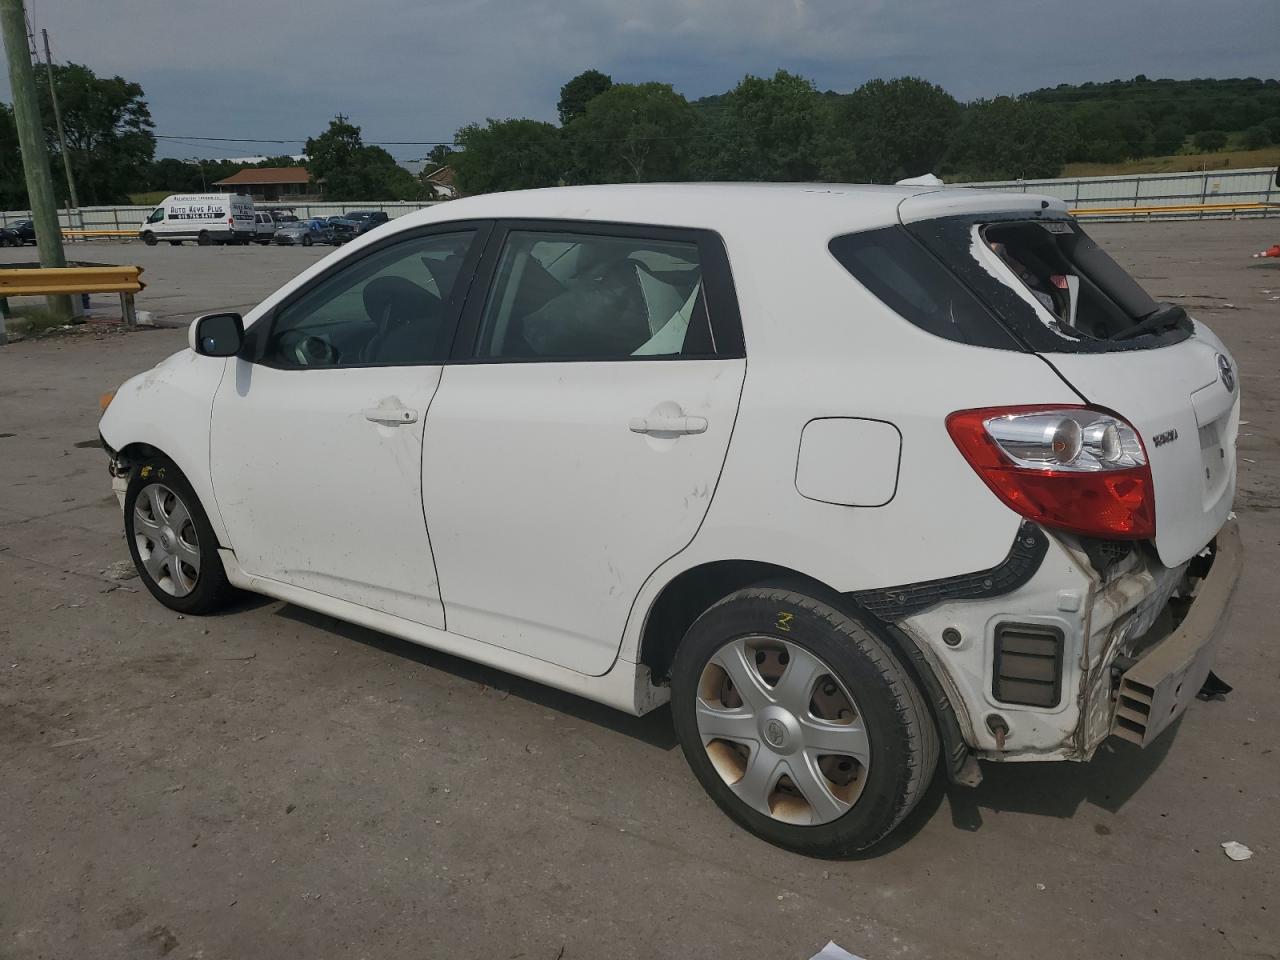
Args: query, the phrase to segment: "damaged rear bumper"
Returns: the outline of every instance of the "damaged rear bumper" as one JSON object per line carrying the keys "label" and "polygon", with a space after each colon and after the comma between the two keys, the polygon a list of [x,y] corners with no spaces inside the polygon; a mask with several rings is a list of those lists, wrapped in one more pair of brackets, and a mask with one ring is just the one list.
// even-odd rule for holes
{"label": "damaged rear bumper", "polygon": [[1231,520],[1222,528],[1216,539],[1212,566],[1199,587],[1187,615],[1171,634],[1147,650],[1140,659],[1121,676],[1111,734],[1142,746],[1148,745],[1181,715],[1203,685],[1212,668],[1228,605],[1237,585],[1243,565],[1242,548],[1237,520]]}

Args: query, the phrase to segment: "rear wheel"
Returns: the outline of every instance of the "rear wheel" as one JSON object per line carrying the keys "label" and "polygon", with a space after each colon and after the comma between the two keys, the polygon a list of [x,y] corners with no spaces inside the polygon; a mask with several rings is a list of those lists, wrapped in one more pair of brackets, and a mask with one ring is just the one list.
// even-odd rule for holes
{"label": "rear wheel", "polygon": [[716,604],[696,621],[680,645],[672,671],[672,708],[676,731],[689,764],[708,793],[730,817],[757,836],[792,851],[820,857],[846,856],[865,850],[885,838],[915,806],[932,778],[939,750],[936,729],[920,691],[888,645],[850,615],[837,598],[816,596],[778,584],[743,589]]}
{"label": "rear wheel", "polygon": [[143,582],[154,597],[169,608],[183,613],[200,614],[212,612],[224,605],[231,591],[217,548],[217,540],[204,511],[188,481],[173,463],[157,456],[141,463],[129,480],[124,503],[126,535],[131,556]]}
{"label": "rear wheel", "polygon": [[207,231],[202,231],[198,234],[197,241],[198,245],[205,246],[211,245],[213,241]]}

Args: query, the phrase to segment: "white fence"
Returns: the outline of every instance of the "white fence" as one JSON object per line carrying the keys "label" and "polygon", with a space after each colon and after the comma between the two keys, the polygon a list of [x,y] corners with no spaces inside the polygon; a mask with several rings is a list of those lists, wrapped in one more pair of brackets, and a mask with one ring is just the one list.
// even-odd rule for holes
{"label": "white fence", "polygon": [[[1040,194],[1061,198],[1074,210],[1106,209],[1111,212],[1098,219],[1188,219],[1280,215],[1280,186],[1276,184],[1277,170],[1269,167],[1244,170],[969,183],[961,186]],[[68,229],[131,230],[139,227],[155,206],[100,206],[59,213],[62,226]],[[260,209],[271,210],[289,207],[300,218],[333,216],[359,210],[383,210],[393,218],[441,201],[370,201],[345,203],[295,203],[275,202],[255,204]],[[1278,204],[1270,208],[1247,210],[1212,209],[1216,205],[1243,204]],[[28,211],[0,211],[0,226],[30,216]],[[1172,209],[1163,214],[1158,207],[1179,208],[1205,205],[1207,210]],[[1124,207],[1133,208],[1133,214],[1114,209]]]}
{"label": "white fence", "polygon": [[[123,205],[111,206],[83,207],[70,212],[62,210],[59,215],[61,226],[65,229],[106,230],[134,230],[140,227],[156,206]],[[334,216],[361,210],[383,210],[392,218],[430,206],[438,201],[371,201],[342,203],[310,202],[304,203],[270,202],[255,203],[255,209],[264,210],[291,209],[300,219]],[[0,226],[30,217],[29,211],[0,211]]]}
{"label": "white fence", "polygon": [[1276,183],[1276,167],[1237,170],[1118,176],[1006,181],[964,184],[971,187],[1048,195],[1061,199],[1075,210],[1134,208],[1136,213],[1128,214],[1119,211],[1099,219],[1160,219],[1280,215],[1280,206],[1262,210],[1172,210],[1164,214],[1151,208],[1254,203],[1280,203],[1280,187]]}

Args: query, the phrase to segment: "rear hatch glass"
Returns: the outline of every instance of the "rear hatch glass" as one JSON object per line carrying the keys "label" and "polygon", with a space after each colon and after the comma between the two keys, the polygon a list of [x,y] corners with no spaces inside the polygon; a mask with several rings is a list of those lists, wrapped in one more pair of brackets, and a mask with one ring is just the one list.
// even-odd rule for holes
{"label": "rear hatch glass", "polygon": [[837,260],[875,296],[909,322],[936,335],[968,344],[1036,352],[1089,404],[1115,412],[1130,422],[1141,435],[1152,472],[1156,504],[1156,548],[1165,564],[1173,567],[1191,558],[1209,542],[1228,517],[1235,488],[1239,395],[1234,363],[1218,339],[1178,307],[1157,302],[1083,231],[1079,224],[1062,214],[1040,217],[1027,212],[947,216],[835,238],[828,247]]}
{"label": "rear hatch glass", "polygon": [[1158,303],[1085,233],[1079,223],[1064,217],[1034,218],[1023,213],[999,217],[948,217],[914,222],[906,228],[994,313],[999,322],[1030,349],[1042,353],[1095,353],[1147,349],[1178,342],[1190,334],[1191,324],[1181,307]]}

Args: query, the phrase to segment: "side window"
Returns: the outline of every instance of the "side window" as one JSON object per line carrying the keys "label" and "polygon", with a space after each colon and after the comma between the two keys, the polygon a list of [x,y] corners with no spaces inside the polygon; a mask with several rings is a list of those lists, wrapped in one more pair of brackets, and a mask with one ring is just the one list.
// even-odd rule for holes
{"label": "side window", "polygon": [[829,250],[839,263],[878,299],[910,323],[934,335],[963,343],[1006,349],[1018,349],[1017,343],[1002,326],[953,275],[904,231],[896,226],[836,237],[829,244]]}
{"label": "side window", "polygon": [[715,346],[708,320],[699,247],[693,242],[540,231],[512,231],[506,237],[480,324],[475,354],[482,358],[534,358],[568,360],[609,360],[633,357],[714,356]]}
{"label": "side window", "polygon": [[285,368],[425,364],[443,362],[450,347],[449,307],[474,230],[412,238],[390,245],[343,267],[278,312],[272,322],[262,361]]}
{"label": "side window", "polygon": [[146,223],[155,223],[164,219],[164,207],[159,207],[152,212],[147,219]]}

